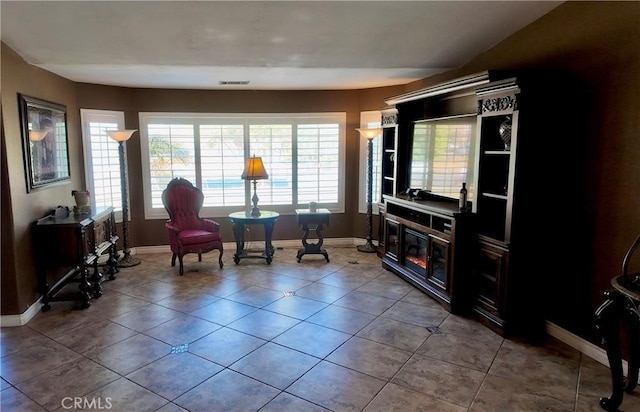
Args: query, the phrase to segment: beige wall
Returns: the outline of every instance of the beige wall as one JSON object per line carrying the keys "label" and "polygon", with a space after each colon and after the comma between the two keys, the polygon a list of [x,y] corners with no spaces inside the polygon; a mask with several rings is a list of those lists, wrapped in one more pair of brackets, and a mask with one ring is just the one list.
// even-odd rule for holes
{"label": "beige wall", "polygon": [[[356,128],[359,110],[371,110],[384,106],[384,98],[460,76],[485,70],[524,70],[544,76],[551,71],[561,71],[581,87],[580,116],[574,120],[579,134],[571,137],[574,149],[569,144],[567,156],[580,156],[587,167],[569,181],[566,176],[558,176],[549,205],[557,220],[539,222],[549,242],[530,245],[540,249],[543,272],[539,278],[548,294],[539,298],[540,307],[551,321],[594,342],[598,342],[593,324],[593,312],[600,302],[611,277],[618,273],[624,252],[640,230],[639,197],[640,160],[638,102],[640,98],[640,57],[637,46],[640,42],[640,2],[568,2],[458,69],[401,87],[355,91],[263,92],[230,92],[130,89],[72,83],[27,65],[2,45],[2,103],[15,235],[16,262],[13,273],[6,275],[3,261],[2,314],[21,313],[36,297],[29,238],[26,231],[29,224],[53,205],[70,203],[68,189],[83,186],[78,113],[79,108],[125,110],[127,127],[137,128],[137,112],[158,110],[242,112],[297,111],[347,111],[348,153],[347,176],[356,176],[358,157]],[[70,185],[26,195],[17,115],[16,92],[23,92],[68,105],[73,180]],[[132,193],[132,246],[156,245],[165,235],[159,221],[144,221],[141,202],[141,174],[139,141],[136,135],[128,148]],[[366,228],[361,214],[356,219],[356,199],[348,199],[345,216],[334,218],[326,236],[362,236]],[[549,97],[548,116],[564,116],[565,112],[563,89]],[[288,217],[278,227],[276,238],[295,238],[300,234]],[[14,292],[19,295],[17,307],[6,308],[3,301]],[[18,289],[5,291],[5,276],[16,278]],[[347,193],[355,193],[358,188],[357,179],[347,178]],[[571,201],[572,187],[580,191],[578,205]],[[551,259],[565,259],[560,267],[553,266]],[[232,239],[229,226],[223,233],[226,239]]]}
{"label": "beige wall", "polygon": [[[4,136],[7,154],[6,163],[7,174],[1,177],[7,180],[10,191],[10,199],[8,203],[14,221],[9,223],[13,227],[14,237],[15,265],[7,273],[3,266],[2,279],[2,313],[22,313],[38,298],[30,232],[30,226],[33,221],[47,213],[53,207],[72,203],[71,189],[83,187],[82,169],[82,152],[79,138],[79,111],[76,101],[75,84],[58,76],[24,63],[22,59],[2,43],[2,77],[1,81]],[[67,106],[67,116],[70,158],[71,181],[65,184],[27,194],[23,159],[17,93],[25,94]],[[9,312],[5,312],[5,298],[16,303]],[[5,290],[5,286],[15,283],[15,290]],[[3,190],[2,196],[8,196]],[[3,210],[3,227],[5,214]]]}
{"label": "beige wall", "polygon": [[[344,214],[334,214],[323,235],[329,238],[364,237],[366,233],[366,220],[358,212],[358,180],[349,176],[358,177],[359,137],[355,128],[360,126],[360,111],[381,108],[383,98],[401,92],[401,87],[377,89],[374,95],[356,90],[346,91],[218,91],[139,89],[122,89],[84,84],[78,84],[77,98],[79,107],[124,110],[126,127],[139,129],[138,112],[253,113],[341,112],[347,113],[346,170],[345,193],[357,194],[346,198]],[[130,244],[136,246],[148,246],[168,243],[163,219],[145,220],[143,204],[142,169],[140,158],[141,152],[139,134],[135,134],[127,144],[131,200]],[[302,235],[293,215],[282,215],[274,229],[274,239],[297,239]],[[233,241],[233,235],[230,221],[225,217],[217,217],[217,221],[221,224],[222,236],[226,241]]]}

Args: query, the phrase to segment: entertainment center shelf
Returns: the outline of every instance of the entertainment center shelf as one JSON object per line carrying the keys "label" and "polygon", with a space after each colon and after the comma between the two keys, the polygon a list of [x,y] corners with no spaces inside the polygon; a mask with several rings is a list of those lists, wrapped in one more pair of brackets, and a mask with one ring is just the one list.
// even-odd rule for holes
{"label": "entertainment center shelf", "polygon": [[492,193],[484,192],[486,193],[481,193],[481,197],[482,196],[490,198],[505,200],[507,200],[507,196],[505,195],[501,195]]}
{"label": "entertainment center shelf", "polygon": [[399,195],[395,197],[383,196],[387,203],[386,212],[408,221],[418,223],[422,226],[442,232],[451,231],[451,224],[455,214],[459,212],[457,203],[453,205],[450,201],[436,200],[412,200],[407,196]]}
{"label": "entertainment center shelf", "polygon": [[381,195],[395,195],[396,185],[396,173],[397,169],[396,165],[397,155],[397,110],[394,108],[386,108],[381,110],[382,116],[382,124],[383,128],[382,139],[383,156],[381,168],[382,180]]}

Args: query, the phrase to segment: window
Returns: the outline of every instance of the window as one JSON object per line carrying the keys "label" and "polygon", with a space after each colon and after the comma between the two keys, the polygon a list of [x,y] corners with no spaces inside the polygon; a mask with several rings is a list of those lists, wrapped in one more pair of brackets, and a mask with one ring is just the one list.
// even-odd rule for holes
{"label": "window", "polygon": [[82,134],[85,166],[86,186],[91,194],[91,204],[94,209],[104,207],[113,206],[116,211],[116,220],[121,221],[122,215],[121,177],[118,144],[107,135],[107,130],[124,130],[124,112],[81,109]]}
{"label": "window", "polygon": [[339,203],[340,185],[341,180],[340,157],[335,155],[340,153],[339,123],[331,124],[307,124],[298,126],[297,167],[299,203],[306,203],[315,201],[321,204]]}
{"label": "window", "polygon": [[[381,182],[382,178],[381,174],[382,156],[382,136],[373,139],[373,173],[372,210],[374,214],[378,214],[378,203],[381,199]],[[367,183],[368,143],[366,138],[360,136],[359,189],[359,213],[366,213],[367,209]],[[372,128],[381,126],[381,111],[368,111],[366,112],[361,112],[361,128]]]}
{"label": "window", "polygon": [[475,156],[473,150],[473,141],[475,134],[475,116],[473,117],[462,117],[430,121],[414,125],[412,152],[410,171],[410,187],[424,189],[441,196],[458,198],[461,185],[469,179],[473,181],[473,160]]}
{"label": "window", "polygon": [[346,117],[344,113],[298,114],[243,114],[140,113],[140,129],[146,218],[167,217],[160,195],[172,178],[179,176],[186,178],[202,189],[205,196],[203,215],[221,216],[250,206],[253,193],[253,184],[240,179],[246,158],[253,155],[261,157],[269,175],[269,179],[256,181],[260,207],[284,213],[292,213],[294,209],[306,207],[311,200],[338,213],[344,211],[344,132]]}
{"label": "window", "polygon": [[249,124],[249,139],[250,155],[262,158],[264,166],[270,178],[259,182],[261,187],[259,191],[260,205],[291,205],[293,201],[293,145],[294,125],[285,123],[279,124],[266,122],[262,124]]}

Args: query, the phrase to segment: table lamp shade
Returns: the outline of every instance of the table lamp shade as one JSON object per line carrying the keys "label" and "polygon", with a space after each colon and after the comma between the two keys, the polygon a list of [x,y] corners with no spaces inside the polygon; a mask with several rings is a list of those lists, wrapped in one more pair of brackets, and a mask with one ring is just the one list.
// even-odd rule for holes
{"label": "table lamp shade", "polygon": [[261,216],[260,211],[258,207],[258,203],[259,199],[256,192],[256,188],[257,180],[268,179],[268,173],[267,173],[261,158],[254,155],[247,159],[244,170],[241,176],[242,179],[247,180],[253,180],[254,192],[252,199],[253,207],[251,211],[251,216],[256,217]]}
{"label": "table lamp shade", "polygon": [[241,176],[242,179],[247,180],[255,180],[268,179],[268,174],[265,168],[261,158],[253,156],[247,159],[244,170]]}

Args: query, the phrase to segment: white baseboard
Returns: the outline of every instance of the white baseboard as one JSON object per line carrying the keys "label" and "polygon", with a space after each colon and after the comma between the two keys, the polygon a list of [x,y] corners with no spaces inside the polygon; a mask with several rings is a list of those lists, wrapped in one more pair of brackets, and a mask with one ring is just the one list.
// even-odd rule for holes
{"label": "white baseboard", "polygon": [[[324,246],[335,247],[354,246],[367,243],[365,239],[357,238],[326,238],[322,241]],[[167,253],[171,251],[169,245],[160,245],[158,246],[143,246],[130,249],[131,254],[160,253]],[[284,247],[288,248],[293,247],[302,247],[301,240],[299,239],[292,239],[288,240],[276,240],[272,242],[274,247]],[[225,250],[235,250],[236,246],[235,242],[224,242],[223,246]],[[252,241],[246,243],[262,243],[262,241]]]}
{"label": "white baseboard", "polygon": [[168,253],[171,251],[169,245],[160,245],[156,246],[145,246],[133,248],[130,249],[132,255],[139,254],[163,253]]}
{"label": "white baseboard", "polygon": [[[546,330],[547,334],[570,346],[605,366],[609,368],[609,361],[605,350],[594,344],[585,340],[570,332],[558,326],[551,322],[546,321]],[[622,360],[623,371],[625,376],[628,376],[628,363],[626,360]]]}
{"label": "white baseboard", "polygon": [[23,326],[27,324],[41,309],[41,296],[32,304],[29,307],[26,311],[21,314],[11,315],[4,315],[0,316],[0,327],[10,327]]}

